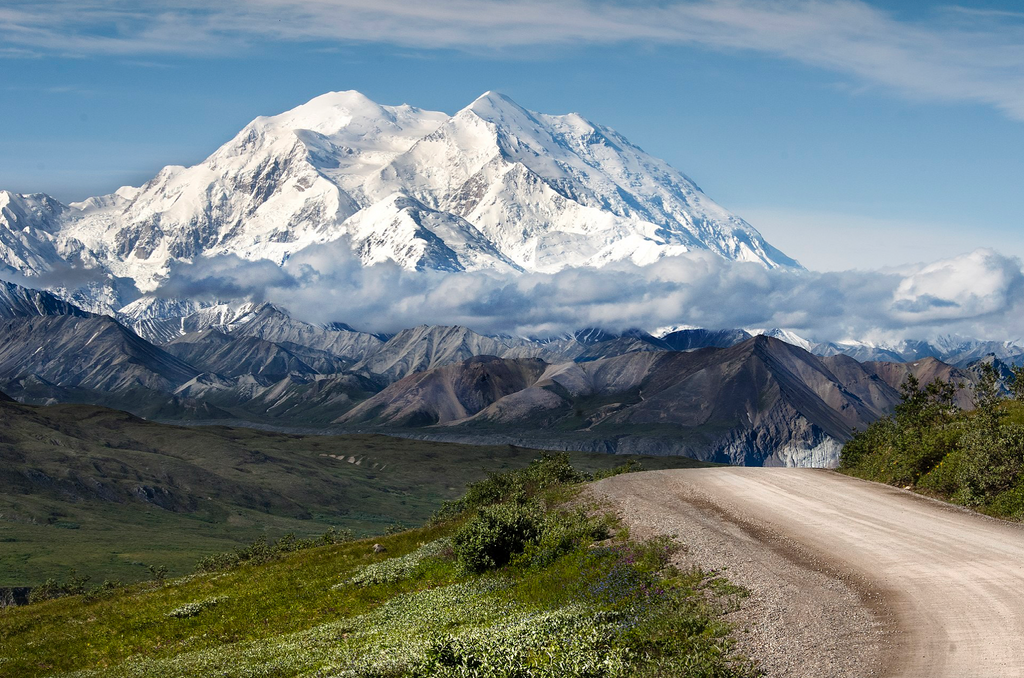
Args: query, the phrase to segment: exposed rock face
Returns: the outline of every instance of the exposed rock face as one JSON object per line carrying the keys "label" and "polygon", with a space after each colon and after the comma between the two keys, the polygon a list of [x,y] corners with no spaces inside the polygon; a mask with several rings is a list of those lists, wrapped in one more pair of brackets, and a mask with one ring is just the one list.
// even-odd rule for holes
{"label": "exposed rock face", "polygon": [[526,347],[539,352],[541,348],[521,339],[499,339],[478,334],[464,327],[430,326],[419,326],[398,333],[377,350],[361,361],[353,369],[357,371],[361,370],[392,380],[400,379],[410,374],[467,360],[475,356],[500,356],[517,347]]}
{"label": "exposed rock face", "polygon": [[369,399],[339,420],[343,423],[359,423],[378,422],[401,426],[414,426],[448,422],[465,419],[509,395],[520,392],[534,384],[544,374],[547,364],[537,359],[504,360],[493,356],[478,356],[461,363],[409,375],[381,393]]}
{"label": "exposed rock face", "polygon": [[67,302],[56,297],[48,292],[31,289],[0,280],[0,318],[7,318],[61,315],[70,315],[87,318],[90,314]]}
{"label": "exposed rock face", "polygon": [[216,402],[223,402],[225,406],[234,405],[264,421],[268,419],[316,424],[329,424],[341,414],[348,411],[381,390],[384,383],[358,374],[346,373],[315,378],[311,380],[299,378],[293,375],[264,389],[253,389],[241,378],[234,387],[210,397]]}
{"label": "exposed rock face", "polygon": [[[198,369],[228,378],[250,375],[263,382],[276,382],[293,374],[310,378],[318,372],[296,355],[276,344],[254,337],[231,337],[211,329],[199,333],[184,335],[165,345],[166,351]],[[344,367],[344,362],[339,359],[329,372],[340,372]]]}
{"label": "exposed rock face", "polygon": [[0,333],[5,339],[0,345],[0,373],[14,379],[21,375],[33,375],[62,386],[112,392],[140,388],[169,392],[197,375],[195,368],[145,341],[107,316],[82,317],[69,315],[9,319],[0,322]]}
{"label": "exposed rock face", "polygon": [[642,351],[600,360],[549,365],[538,360],[479,358],[405,377],[340,418],[341,423],[398,427],[431,426],[431,435],[502,433],[525,443],[636,453],[684,454],[702,459],[752,465],[834,465],[840,446],[854,428],[862,427],[888,412],[898,400],[897,390],[850,358],[831,359],[831,365],[804,350],[761,335],[727,349],[705,349],[689,352]]}

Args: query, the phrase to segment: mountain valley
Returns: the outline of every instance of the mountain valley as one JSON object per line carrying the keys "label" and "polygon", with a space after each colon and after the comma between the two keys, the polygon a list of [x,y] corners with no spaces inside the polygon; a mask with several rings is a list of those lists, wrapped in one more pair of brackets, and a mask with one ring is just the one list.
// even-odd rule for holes
{"label": "mountain valley", "polygon": [[[37,585],[48,577],[65,576],[69,566],[99,582],[105,578],[133,581],[150,577],[148,565],[168,567],[173,574],[184,574],[201,555],[228,551],[261,537],[276,539],[290,532],[302,537],[320,534],[332,527],[354,531],[357,535],[378,534],[395,524],[421,525],[446,501],[460,496],[466,484],[501,470],[525,466],[540,454],[535,450],[506,446],[477,446],[409,440],[374,435],[298,436],[223,427],[177,427],[146,421],[120,411],[88,405],[26,406],[2,397],[0,404],[0,544],[0,587]],[[572,453],[573,464],[590,472],[622,464],[623,459],[600,454]],[[697,463],[682,457],[643,458],[646,468],[680,468]]]}

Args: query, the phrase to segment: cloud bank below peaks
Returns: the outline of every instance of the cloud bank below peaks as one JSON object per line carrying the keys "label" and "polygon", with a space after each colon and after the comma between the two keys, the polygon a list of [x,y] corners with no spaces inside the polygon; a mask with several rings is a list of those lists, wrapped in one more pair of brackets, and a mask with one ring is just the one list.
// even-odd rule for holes
{"label": "cloud bank below peaks", "polygon": [[345,240],[304,248],[280,268],[266,261],[249,262],[234,256],[202,258],[191,264],[178,264],[157,295],[233,299],[243,296],[276,303],[297,317],[312,322],[342,321],[367,331],[388,332],[423,324],[464,325],[482,333],[545,336],[587,327],[617,330],[687,324],[706,328],[785,327],[818,341],[873,338],[924,338],[953,333],[994,340],[1012,340],[1024,336],[1024,273],[1021,260],[986,249],[933,263],[876,271],[815,272],[803,270],[768,270],[757,264],[734,262],[710,253],[696,252],[665,258],[644,268],[626,262],[598,269],[568,269],[552,274],[533,273],[498,275],[492,272],[447,273],[434,271],[408,271],[388,262],[364,267]]}

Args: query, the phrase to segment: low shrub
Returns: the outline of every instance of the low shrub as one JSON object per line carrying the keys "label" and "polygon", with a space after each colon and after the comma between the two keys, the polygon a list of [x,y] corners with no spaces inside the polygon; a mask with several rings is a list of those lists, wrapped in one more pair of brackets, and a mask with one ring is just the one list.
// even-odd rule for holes
{"label": "low shrub", "polygon": [[527,546],[524,551],[525,558],[532,566],[545,567],[563,555],[582,545],[588,545],[596,541],[607,539],[611,534],[611,524],[607,515],[592,516],[582,509],[577,508],[569,510],[551,510],[545,515],[539,539]]}
{"label": "low shrub", "polygon": [[993,514],[1007,517],[1016,520],[1024,520],[1024,480],[1015,487],[1000,493],[991,500],[989,507]]}
{"label": "low shrub", "polygon": [[92,601],[107,597],[124,588],[124,583],[118,580],[105,580],[103,583],[88,590],[84,595],[86,601]]}
{"label": "low shrub", "polygon": [[213,607],[227,599],[224,597],[216,597],[201,601],[189,603],[173,610],[166,614],[167,617],[176,618],[189,618],[197,616],[206,609]]}
{"label": "low shrub", "polygon": [[452,538],[453,549],[458,562],[466,572],[477,573],[506,565],[528,545],[537,542],[542,535],[543,517],[538,506],[532,503],[510,502],[478,508],[476,515],[456,531]]}
{"label": "low shrub", "polygon": [[86,584],[91,578],[87,576],[78,576],[76,569],[70,569],[67,581],[58,581],[52,578],[47,579],[42,585],[33,588],[29,596],[29,601],[33,603],[86,593]]}
{"label": "low shrub", "polygon": [[630,676],[635,668],[631,651],[619,642],[623,626],[635,621],[627,612],[594,610],[584,605],[573,605],[550,611],[516,616],[505,622],[457,634],[445,634],[432,640],[421,662],[411,674],[418,677],[459,678],[466,676],[487,676],[491,678],[609,678]]}

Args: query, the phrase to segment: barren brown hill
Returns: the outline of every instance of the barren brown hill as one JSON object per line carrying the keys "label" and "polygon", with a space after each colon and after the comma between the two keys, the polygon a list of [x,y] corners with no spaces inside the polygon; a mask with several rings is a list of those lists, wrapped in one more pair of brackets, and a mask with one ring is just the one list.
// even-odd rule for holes
{"label": "barren brown hill", "polygon": [[824,360],[802,349],[770,337],[758,336],[729,348],[686,352],[642,351],[595,361],[550,365],[538,360],[477,359],[416,374],[397,382],[338,419],[348,425],[391,427],[429,427],[440,435],[478,435],[501,430],[518,432],[515,440],[554,447],[685,455],[707,460],[750,465],[810,464],[827,466],[837,461],[839,448],[854,428],[861,428],[890,411],[899,398],[896,388],[852,359],[837,357]]}

